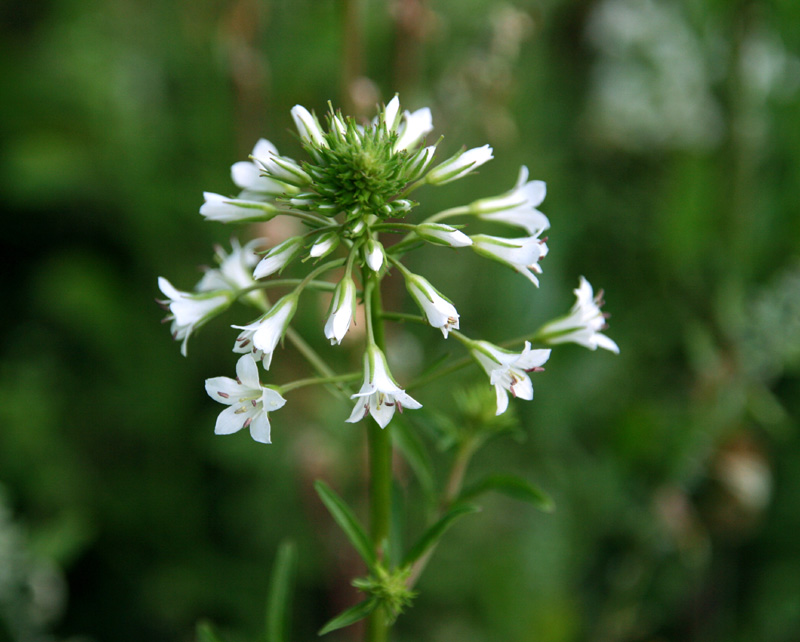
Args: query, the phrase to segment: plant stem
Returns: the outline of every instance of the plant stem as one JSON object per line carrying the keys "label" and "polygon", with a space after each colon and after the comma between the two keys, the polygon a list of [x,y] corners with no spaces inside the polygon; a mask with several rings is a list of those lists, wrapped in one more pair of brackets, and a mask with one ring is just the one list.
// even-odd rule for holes
{"label": "plant stem", "polygon": [[[383,429],[373,420],[369,420],[367,427],[369,458],[370,520],[371,536],[380,559],[384,553],[384,544],[389,538],[391,518],[392,472],[392,447],[389,429]],[[373,273],[368,275],[365,269],[364,282],[370,284],[368,288],[370,323],[375,344],[383,351],[385,347],[381,297],[378,277]],[[366,642],[385,642],[388,638],[388,627],[383,609],[378,607],[367,619],[365,635]]]}

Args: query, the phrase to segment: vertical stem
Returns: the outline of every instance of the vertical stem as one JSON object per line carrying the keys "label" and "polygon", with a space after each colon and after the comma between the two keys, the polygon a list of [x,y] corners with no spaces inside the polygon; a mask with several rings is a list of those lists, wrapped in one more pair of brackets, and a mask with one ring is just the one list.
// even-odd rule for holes
{"label": "vertical stem", "polygon": [[[389,428],[382,429],[374,420],[369,420],[367,427],[369,454],[370,520],[372,540],[375,544],[379,557],[383,557],[383,546],[389,537],[391,518],[392,464],[392,447]],[[385,347],[384,331],[382,316],[382,304],[378,277],[365,268],[364,282],[372,285],[369,289],[371,324],[375,343],[382,351]],[[378,608],[368,617],[365,635],[366,642],[385,642],[388,638],[388,627],[383,609]]]}

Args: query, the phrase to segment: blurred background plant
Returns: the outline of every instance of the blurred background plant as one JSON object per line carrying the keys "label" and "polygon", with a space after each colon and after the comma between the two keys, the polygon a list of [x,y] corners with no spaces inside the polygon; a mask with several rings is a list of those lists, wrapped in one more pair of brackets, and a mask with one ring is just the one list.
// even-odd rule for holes
{"label": "blurred background plant", "polygon": [[[272,446],[258,447],[246,434],[222,440],[212,434],[216,412],[201,386],[209,372],[227,372],[230,358],[225,321],[202,328],[208,347],[182,358],[158,320],[156,274],[192,284],[191,265],[222,237],[197,214],[202,190],[229,191],[228,166],[246,157],[261,135],[291,155],[300,151],[286,115],[296,102],[323,113],[328,99],[365,113],[397,91],[408,108],[431,106],[445,155],[457,144],[494,146],[496,159],[457,188],[463,201],[508,189],[520,163],[549,185],[544,210],[553,225],[541,288],[531,300],[516,297],[515,274],[468,259],[441,261],[436,279],[458,307],[463,325],[492,341],[520,334],[569,309],[575,273],[604,288],[620,357],[569,347],[557,351],[536,383],[536,401],[515,409],[524,428],[517,440],[495,439],[476,457],[473,474],[504,467],[532,480],[555,496],[557,511],[548,516],[492,495],[481,518],[455,526],[417,587],[426,597],[397,624],[396,641],[792,641],[800,638],[800,441],[796,429],[800,406],[800,109],[800,5],[790,0],[523,0],[501,3],[484,0],[246,0],[204,3],[51,0],[1,6],[0,184],[5,204],[2,279],[6,311],[0,322],[0,480],[5,490],[0,578],[0,640],[65,639],[79,634],[102,642],[192,640],[197,619],[210,616],[231,640],[252,640],[260,629],[269,572],[280,540],[295,539],[299,556],[293,639],[310,639],[325,620],[354,601],[354,590],[341,582],[359,562],[339,555],[342,544],[312,490],[312,479],[322,476],[343,492],[362,486],[361,431],[341,424],[350,407],[334,412],[310,389],[306,404],[285,409]],[[28,573],[50,568],[52,609],[26,629],[13,600],[34,600]],[[411,372],[430,335],[410,327],[388,338]],[[421,490],[410,477],[398,490],[412,507]],[[415,426],[424,440],[447,446],[439,428]],[[457,193],[444,188],[426,199],[433,212]],[[274,226],[257,232],[275,239],[287,233]],[[508,312],[497,329],[496,296]],[[352,639],[347,629],[329,639]]]}

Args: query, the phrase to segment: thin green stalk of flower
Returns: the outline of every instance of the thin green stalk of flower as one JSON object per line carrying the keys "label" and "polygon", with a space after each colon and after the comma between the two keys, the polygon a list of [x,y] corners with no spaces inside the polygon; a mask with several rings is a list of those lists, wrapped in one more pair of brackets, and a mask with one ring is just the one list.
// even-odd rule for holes
{"label": "thin green stalk of flower", "polygon": [[[433,523],[444,516],[453,505],[461,493],[465,476],[473,455],[477,451],[479,443],[473,438],[467,438],[461,444],[453,460],[448,476],[438,515]],[[438,542],[427,550],[425,554],[412,564],[406,584],[409,589],[413,588],[430,560],[438,545]]]}
{"label": "thin green stalk of flower", "polygon": [[[470,206],[457,206],[459,207],[450,208],[437,213],[423,220],[420,225],[435,223],[445,219],[457,216],[469,214],[471,213]],[[396,248],[401,245],[416,240],[413,229],[418,225],[409,225],[412,229],[400,242],[392,247]]]}
{"label": "thin green stalk of flower", "polygon": [[[236,291],[236,298],[239,299],[250,292],[275,288],[297,286],[306,279],[297,278],[289,278],[285,279],[278,279],[259,282],[252,286]],[[323,281],[313,280],[306,283],[304,287],[315,290],[322,291],[333,291],[337,284],[327,281]]]}
{"label": "thin green stalk of flower", "polygon": [[384,320],[388,320],[400,322],[405,322],[407,321],[417,323],[424,325],[428,325],[426,319],[420,315],[410,314],[411,313],[388,312],[383,312],[382,317]]}
{"label": "thin green stalk of flower", "polygon": [[282,394],[286,392],[310,385],[339,383],[356,380],[364,375],[361,371],[354,372],[328,377],[314,377],[306,378],[287,383],[277,387],[278,391]]}
{"label": "thin green stalk of flower", "polygon": [[307,223],[311,223],[315,225],[313,232],[317,232],[325,228],[336,227],[330,225],[330,219],[324,218],[309,212],[288,209],[284,210],[282,208],[279,213],[297,218]]}

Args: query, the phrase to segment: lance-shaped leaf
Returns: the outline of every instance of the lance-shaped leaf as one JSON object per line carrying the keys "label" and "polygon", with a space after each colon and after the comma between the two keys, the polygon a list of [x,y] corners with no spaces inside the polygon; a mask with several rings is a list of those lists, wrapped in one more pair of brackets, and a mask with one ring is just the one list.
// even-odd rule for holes
{"label": "lance-shaped leaf", "polygon": [[314,483],[316,491],[336,522],[342,529],[356,550],[365,562],[371,571],[377,562],[377,555],[373,544],[349,507],[325,482],[318,480]]}
{"label": "lance-shaped leaf", "polygon": [[288,629],[291,598],[291,589],[295,573],[297,558],[296,546],[291,542],[284,541],[279,548],[271,578],[267,600],[265,638],[266,642],[288,642]]}
{"label": "lance-shaped leaf", "polygon": [[472,499],[488,491],[496,491],[516,499],[530,503],[545,512],[552,512],[555,507],[553,500],[545,493],[524,479],[510,475],[492,475],[466,487],[459,496],[459,501]]}
{"label": "lance-shaped leaf", "polygon": [[197,642],[223,642],[222,638],[218,635],[209,622],[205,621],[200,621],[197,626]]}
{"label": "lance-shaped leaf", "polygon": [[366,617],[378,606],[379,602],[378,597],[372,597],[363,601],[348,609],[332,619],[322,627],[318,633],[321,636],[333,631],[350,625]]}
{"label": "lance-shaped leaf", "polygon": [[446,531],[456,519],[464,515],[480,511],[479,507],[468,504],[457,504],[452,507],[435,523],[430,527],[424,533],[409,551],[403,561],[402,566],[406,566],[410,565],[420,558],[436,545]]}

